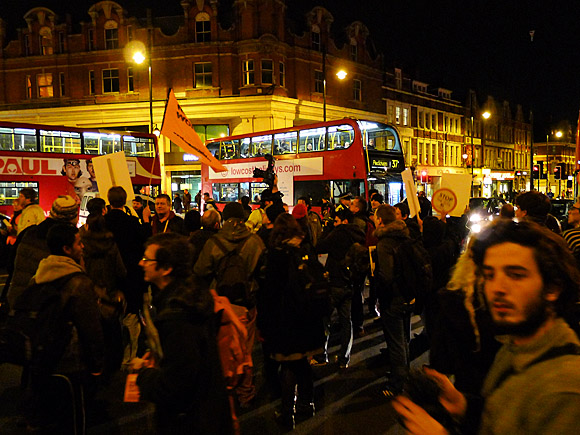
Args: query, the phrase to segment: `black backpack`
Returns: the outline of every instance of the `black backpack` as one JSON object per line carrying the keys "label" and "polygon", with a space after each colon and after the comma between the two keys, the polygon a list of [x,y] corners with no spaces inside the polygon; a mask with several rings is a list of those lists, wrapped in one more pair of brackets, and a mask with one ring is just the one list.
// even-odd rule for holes
{"label": "black backpack", "polygon": [[370,256],[368,247],[355,241],[349,248],[345,256],[344,262],[347,272],[347,276],[351,282],[364,279],[370,270]]}
{"label": "black backpack", "polygon": [[248,239],[238,243],[234,249],[228,251],[218,236],[213,238],[218,248],[225,254],[218,263],[216,275],[216,290],[219,295],[229,298],[230,304],[244,306],[249,309],[255,305],[251,291],[251,283],[250,274],[246,269],[246,263],[240,253]]}
{"label": "black backpack", "polygon": [[426,294],[431,291],[433,284],[433,273],[431,260],[420,239],[406,238],[395,248],[393,253],[394,259],[394,284],[407,304],[414,304],[418,307],[422,307]]}
{"label": "black backpack", "polygon": [[76,272],[47,283],[39,284],[34,282],[28,286],[16,301],[13,308],[9,314],[6,325],[0,328],[0,361],[23,366],[30,366],[34,370],[49,373],[55,369],[71,340],[73,326],[70,321],[66,321],[64,314],[71,294],[63,293],[63,288],[72,277],[85,273],[81,272]]}

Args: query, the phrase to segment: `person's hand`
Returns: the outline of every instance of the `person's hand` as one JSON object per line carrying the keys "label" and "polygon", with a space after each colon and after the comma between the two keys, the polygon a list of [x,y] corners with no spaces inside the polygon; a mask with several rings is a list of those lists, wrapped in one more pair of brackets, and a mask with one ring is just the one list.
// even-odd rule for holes
{"label": "person's hand", "polygon": [[278,177],[275,173],[274,180],[272,188],[272,193],[275,193],[279,191],[278,186]]}
{"label": "person's hand", "polygon": [[424,409],[417,405],[408,398],[403,396],[397,396],[392,403],[393,408],[400,415],[400,422],[407,432],[408,433],[418,435],[439,435],[448,434],[448,431],[438,422],[429,415]]}
{"label": "person's hand", "polygon": [[138,371],[144,368],[152,368],[155,366],[155,362],[151,353],[152,352],[146,352],[143,356],[143,358],[134,358],[130,363],[130,367],[132,371]]}
{"label": "person's hand", "polygon": [[467,408],[467,402],[465,396],[457,390],[448,378],[444,375],[435,370],[425,366],[423,369],[426,374],[436,381],[441,390],[439,397],[439,401],[444,408],[454,417],[461,417],[465,415]]}
{"label": "person's hand", "polygon": [[146,207],[143,208],[143,221],[144,223],[148,223],[150,221],[151,211],[147,200],[147,204]]}

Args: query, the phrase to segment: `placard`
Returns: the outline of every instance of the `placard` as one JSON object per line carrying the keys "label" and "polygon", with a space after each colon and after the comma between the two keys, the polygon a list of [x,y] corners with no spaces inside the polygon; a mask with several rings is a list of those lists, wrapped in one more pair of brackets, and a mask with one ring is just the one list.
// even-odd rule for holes
{"label": "placard", "polygon": [[130,174],[124,152],[116,152],[118,153],[109,154],[93,158],[93,164],[96,177],[98,181],[100,196],[108,203],[107,194],[110,188],[114,186],[119,186],[123,187],[127,194],[127,203],[131,204],[134,197],[134,192]]}
{"label": "placard", "polygon": [[442,188],[435,191],[432,197],[432,207],[439,213],[444,216],[445,216],[451,211],[455,209],[457,205],[457,198],[455,194],[452,190],[446,188]]}
{"label": "placard", "polygon": [[451,216],[458,217],[462,216],[469,203],[469,199],[471,190],[471,184],[472,178],[471,174],[442,174],[441,189],[447,189],[451,191],[456,195],[457,203],[454,209],[447,213]]}
{"label": "placard", "polygon": [[414,182],[413,177],[411,170],[408,168],[401,173],[402,177],[404,183],[407,196],[407,200],[410,211],[409,217],[413,217],[417,215],[420,211],[420,206],[419,201],[417,195],[417,191],[416,186]]}

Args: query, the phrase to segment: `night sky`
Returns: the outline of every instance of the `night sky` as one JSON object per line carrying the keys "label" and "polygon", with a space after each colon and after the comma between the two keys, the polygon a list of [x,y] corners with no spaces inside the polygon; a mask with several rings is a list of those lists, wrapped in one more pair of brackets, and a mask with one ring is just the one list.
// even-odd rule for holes
{"label": "night sky", "polygon": [[[333,32],[338,32],[352,21],[361,20],[369,29],[371,39],[377,50],[383,53],[386,67],[400,67],[413,78],[429,83],[432,87],[444,87],[453,91],[453,98],[464,103],[467,90],[471,88],[477,91],[480,103],[488,93],[499,102],[506,98],[514,109],[516,104],[522,105],[526,114],[533,110],[536,137],[539,141],[551,126],[567,119],[575,129],[580,104],[580,0],[529,0],[525,1],[497,0],[287,0],[289,16],[299,19],[316,4],[326,7],[334,16]],[[0,15],[6,22],[10,32],[25,25],[22,15],[33,6],[47,6],[63,17],[72,3],[59,0],[23,0],[1,2]],[[118,0],[132,15],[145,16],[144,7],[151,7],[157,16],[180,15],[182,10],[178,0]],[[73,24],[89,20],[87,11],[94,0],[74,0]],[[225,14],[233,0],[221,0],[221,8]],[[535,33],[532,41],[529,33],[533,29]]]}

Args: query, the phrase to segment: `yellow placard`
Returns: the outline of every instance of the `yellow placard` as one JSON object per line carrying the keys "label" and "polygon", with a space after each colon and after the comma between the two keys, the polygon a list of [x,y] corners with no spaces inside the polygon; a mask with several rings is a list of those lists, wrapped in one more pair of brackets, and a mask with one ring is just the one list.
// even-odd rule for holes
{"label": "yellow placard", "polygon": [[127,202],[130,204],[134,198],[134,192],[128,167],[124,152],[114,153],[92,158],[96,178],[98,182],[100,197],[108,203],[107,193],[112,186],[119,186],[123,187],[127,194]]}
{"label": "yellow placard", "polygon": [[178,103],[172,88],[169,93],[168,99],[165,110],[161,133],[187,152],[198,157],[201,162],[210,166],[217,172],[223,172],[227,170],[212,154],[203,143],[196,132],[193,126]]}
{"label": "yellow placard", "polygon": [[457,199],[455,208],[447,213],[451,216],[460,217],[463,213],[468,204],[471,190],[471,180],[472,182],[471,174],[443,174],[440,186],[443,189],[447,189],[453,192],[456,196]]}

